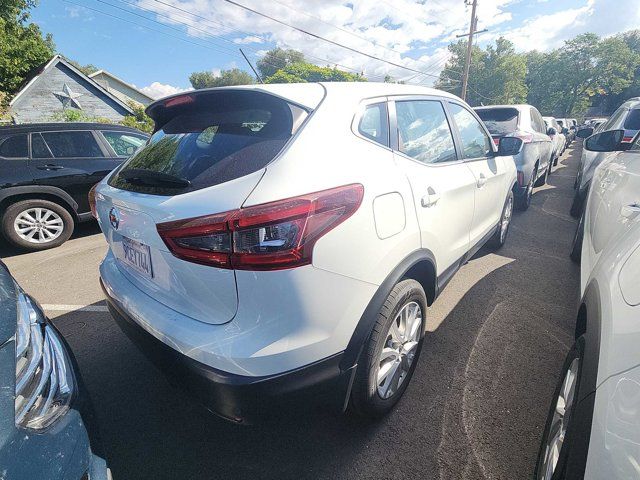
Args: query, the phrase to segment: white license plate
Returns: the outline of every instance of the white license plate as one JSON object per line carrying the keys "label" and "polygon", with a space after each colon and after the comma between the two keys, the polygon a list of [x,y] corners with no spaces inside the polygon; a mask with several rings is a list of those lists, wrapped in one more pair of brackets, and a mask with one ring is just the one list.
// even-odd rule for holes
{"label": "white license plate", "polygon": [[137,271],[153,279],[153,271],[151,262],[150,247],[144,244],[126,237],[122,237],[123,261],[128,265]]}

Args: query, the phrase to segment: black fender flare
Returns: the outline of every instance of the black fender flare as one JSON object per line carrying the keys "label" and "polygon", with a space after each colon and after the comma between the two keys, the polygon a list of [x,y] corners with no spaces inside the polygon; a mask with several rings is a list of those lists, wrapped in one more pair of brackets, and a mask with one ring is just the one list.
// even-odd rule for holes
{"label": "black fender flare", "polygon": [[[357,362],[366,341],[369,337],[376,321],[377,315],[394,286],[403,278],[412,267],[420,262],[427,260],[432,264],[434,272],[437,272],[435,256],[429,249],[420,249],[413,252],[402,260],[390,274],[384,280],[365,309],[344,352],[340,366],[341,370],[345,371],[357,366]],[[433,280],[434,281],[435,297],[438,294],[437,275]]]}
{"label": "black fender flare", "polygon": [[13,196],[29,194],[43,194],[55,196],[64,202],[67,206],[71,208],[74,214],[77,214],[78,204],[68,193],[58,187],[43,185],[30,185],[24,186],[9,187],[0,189],[0,203]]}

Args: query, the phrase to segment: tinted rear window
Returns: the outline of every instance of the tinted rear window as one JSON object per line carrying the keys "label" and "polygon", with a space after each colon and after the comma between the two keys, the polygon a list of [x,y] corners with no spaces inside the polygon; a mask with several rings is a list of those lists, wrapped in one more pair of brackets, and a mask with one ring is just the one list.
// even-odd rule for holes
{"label": "tinted rear window", "polygon": [[510,108],[497,108],[495,109],[488,109],[476,110],[476,112],[483,121],[492,135],[505,135],[513,132],[517,130],[518,122],[518,110]]}
{"label": "tinted rear window", "polygon": [[29,156],[28,151],[28,147],[27,134],[17,134],[4,139],[0,139],[0,157],[9,158],[26,158]]}
{"label": "tinted rear window", "polygon": [[631,130],[640,130],[640,109],[635,109],[630,111],[625,121],[624,125],[624,129]]}
{"label": "tinted rear window", "polygon": [[[216,185],[250,174],[266,166],[283,148],[307,115],[306,111],[275,96],[248,91],[244,92],[220,92],[199,96],[196,102],[169,119],[151,138],[148,144],[129,159],[110,180],[109,184],[117,188],[144,193],[163,195],[175,195]],[[121,173],[128,169],[139,169],[168,174],[190,181],[189,187],[173,188],[135,184],[126,181]]]}

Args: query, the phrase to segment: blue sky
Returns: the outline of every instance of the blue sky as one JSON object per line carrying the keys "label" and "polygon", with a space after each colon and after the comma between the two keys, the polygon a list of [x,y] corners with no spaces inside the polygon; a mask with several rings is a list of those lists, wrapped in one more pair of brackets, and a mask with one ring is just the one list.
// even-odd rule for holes
{"label": "blue sky", "polygon": [[[249,69],[237,50],[242,47],[254,63],[266,50],[277,46],[302,50],[315,64],[337,64],[340,68],[362,71],[372,80],[381,79],[386,74],[415,83],[431,84],[446,61],[446,46],[468,27],[470,11],[461,0],[273,0],[266,2],[255,0],[236,0],[240,3],[345,45],[407,67],[407,70],[329,44],[220,0],[41,0],[41,4],[31,13],[44,32],[53,34],[59,52],[83,64],[91,63],[116,75],[155,96],[163,96],[189,87],[188,76],[193,71],[208,70],[217,71],[237,66]],[[519,50],[548,49],[561,46],[563,41],[585,31],[593,31],[601,35],[609,35],[640,26],[640,11],[635,0],[478,0],[479,28],[489,28],[478,40],[483,44],[503,35],[511,39]]]}

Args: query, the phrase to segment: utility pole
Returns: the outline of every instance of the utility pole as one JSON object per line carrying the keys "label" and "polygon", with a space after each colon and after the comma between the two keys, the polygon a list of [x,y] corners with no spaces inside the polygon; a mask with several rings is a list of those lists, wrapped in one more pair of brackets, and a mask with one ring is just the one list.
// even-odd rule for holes
{"label": "utility pole", "polygon": [[478,20],[476,14],[477,2],[478,0],[465,0],[465,4],[469,6],[469,1],[472,1],[472,7],[470,25],[468,34],[457,35],[458,38],[468,36],[468,40],[462,84],[461,99],[466,100],[468,81],[471,59],[473,42],[473,38],[475,34],[487,31],[486,29],[479,31],[476,30]]}

